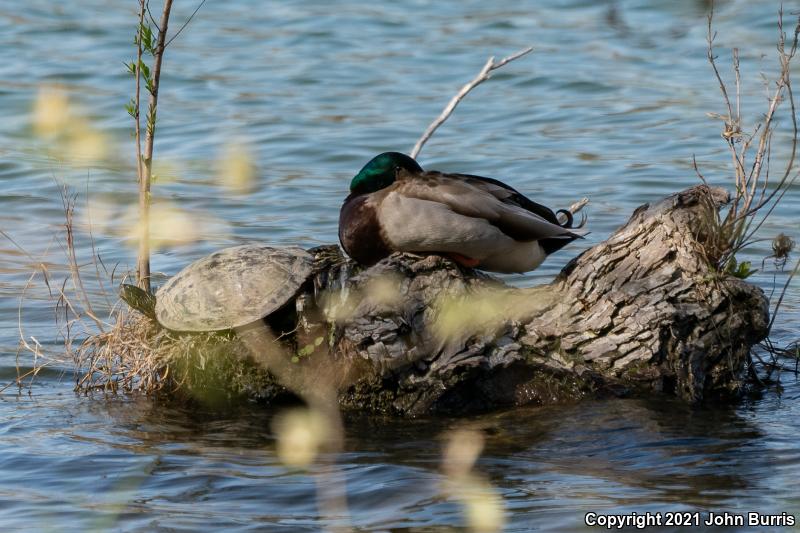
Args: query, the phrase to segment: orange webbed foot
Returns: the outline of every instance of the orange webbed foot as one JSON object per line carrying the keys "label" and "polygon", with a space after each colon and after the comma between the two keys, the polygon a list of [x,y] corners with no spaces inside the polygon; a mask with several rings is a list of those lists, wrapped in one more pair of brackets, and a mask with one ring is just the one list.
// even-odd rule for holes
{"label": "orange webbed foot", "polygon": [[447,253],[446,255],[454,261],[459,264],[466,267],[473,268],[477,267],[480,263],[480,260],[472,258],[456,253]]}

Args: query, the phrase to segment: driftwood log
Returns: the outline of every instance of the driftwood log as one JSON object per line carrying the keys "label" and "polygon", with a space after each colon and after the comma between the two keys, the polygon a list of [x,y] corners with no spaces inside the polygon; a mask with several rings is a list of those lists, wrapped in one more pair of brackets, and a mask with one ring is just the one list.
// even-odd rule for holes
{"label": "driftwood log", "polygon": [[461,267],[444,257],[395,254],[367,270],[355,271],[340,265],[321,270],[312,292],[298,298],[299,335],[311,339],[325,331],[325,355],[306,357],[289,372],[305,374],[303,389],[329,384],[342,407],[410,416],[436,412],[458,412],[577,399],[585,396],[666,393],[694,403],[713,397],[736,395],[742,389],[748,350],[767,335],[768,303],[762,290],[744,281],[711,268],[702,249],[704,205],[722,206],[729,199],[725,190],[698,186],[638,208],[626,223],[607,239],[573,259],[550,284],[529,288],[512,288],[487,275]]}

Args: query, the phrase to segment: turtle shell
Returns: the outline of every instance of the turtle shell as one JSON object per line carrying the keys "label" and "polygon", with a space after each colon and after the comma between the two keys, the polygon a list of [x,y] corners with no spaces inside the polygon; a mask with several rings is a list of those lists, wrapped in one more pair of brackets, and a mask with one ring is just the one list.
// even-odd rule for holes
{"label": "turtle shell", "polygon": [[155,308],[156,318],[161,325],[171,330],[200,332],[229,329],[246,325],[265,317],[285,304],[293,297],[312,272],[313,256],[302,249],[294,247],[280,248],[257,244],[249,244],[224,249],[191,263],[158,290]]}

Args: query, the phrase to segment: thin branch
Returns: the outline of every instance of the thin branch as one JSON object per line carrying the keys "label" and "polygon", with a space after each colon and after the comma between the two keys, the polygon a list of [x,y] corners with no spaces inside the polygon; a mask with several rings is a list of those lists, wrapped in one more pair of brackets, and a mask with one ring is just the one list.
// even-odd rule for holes
{"label": "thin branch", "polygon": [[[742,136],[741,123],[741,82],[740,69],[739,52],[738,48],[734,48],[732,53],[733,55],[733,66],[735,74],[736,106],[736,114],[733,120],[734,133],[739,140]],[[745,174],[745,162],[747,141],[745,141],[744,146],[740,146],[740,150],[736,162],[738,171],[743,175]]]}
{"label": "thin branch", "polygon": [[137,257],[137,281],[143,290],[150,292],[150,246],[149,242],[150,224],[150,191],[152,171],[152,161],[156,123],[159,86],[162,62],[165,48],[165,42],[170,12],[172,5],[172,0],[165,0],[156,46],[154,52],[154,61],[152,75],[152,84],[148,103],[147,122],[144,154],[140,156],[143,160],[143,167],[139,182],[139,245]]}
{"label": "thin branch", "polygon": [[696,155],[694,154],[693,153],[692,158],[693,167],[696,173],[699,178],[703,183],[703,184],[708,185],[707,181],[703,174],[700,171],[697,164]]}
{"label": "thin branch", "polygon": [[[735,170],[736,196],[726,217],[726,224],[729,220],[733,220],[738,216],[739,202],[744,188],[745,172],[738,154],[735,142],[740,132],[739,123],[734,117],[731,101],[725,84],[717,67],[714,52],[713,45],[716,34],[713,30],[712,25],[714,10],[714,5],[712,0],[707,20],[707,57],[718,82],[728,114],[724,121],[724,129],[722,135],[728,144]],[[734,57],[735,69],[738,74],[738,51],[734,51]],[[737,73],[737,93],[739,87]]]}
{"label": "thin branch", "polygon": [[183,30],[185,28],[186,28],[191,21],[199,10],[204,4],[207,0],[202,0],[198,5],[193,12],[175,34],[175,35],[166,42],[165,48],[169,46],[171,42],[173,42]]}
{"label": "thin branch", "polygon": [[411,158],[416,158],[424,145],[438,128],[447,120],[454,111],[457,106],[466,96],[469,92],[482,83],[490,78],[491,72],[500,68],[510,62],[530,53],[534,48],[528,47],[502,59],[496,63],[493,56],[488,59],[476,77],[462,87],[458,93],[452,98],[442,112],[427,128],[415,145],[410,154]]}
{"label": "thin branch", "polygon": [[716,66],[715,58],[713,51],[713,42],[717,34],[712,29],[712,24],[714,9],[714,5],[712,1],[710,8],[709,14],[707,18],[707,56],[717,79],[718,80],[723,97],[728,110],[729,121],[733,120],[733,114],[730,99],[726,87]]}
{"label": "thin branch", "polygon": [[[792,124],[792,141],[791,150],[786,167],[782,176],[774,188],[766,198],[761,197],[755,206],[746,205],[746,211],[748,215],[754,215],[763,207],[773,200],[766,213],[756,225],[754,229],[748,233],[747,237],[751,236],[760,229],[763,224],[770,215],[786,193],[792,187],[798,176],[796,172],[790,179],[789,177],[793,169],[798,147],[798,126],[796,114],[796,108],[790,76],[790,63],[797,51],[800,33],[800,20],[795,28],[792,44],[789,53],[785,52],[782,24],[782,9],[779,18],[780,38],[778,47],[781,59],[781,76],[777,83],[779,87],[775,94],[776,100],[784,89],[788,96],[790,107],[790,116]],[[769,157],[769,149],[766,156]],[[770,111],[774,113],[771,106]]]}
{"label": "thin branch", "polygon": [[[791,153],[784,173],[777,185],[765,200],[761,201],[747,213],[752,215],[772,199],[778,191],[784,187],[793,167],[797,149],[798,126],[795,111],[795,106],[790,78],[790,63],[796,53],[798,45],[798,34],[800,30],[800,20],[795,28],[794,37],[788,54],[785,50],[785,35],[783,31],[783,12],[781,7],[779,11],[778,25],[779,31],[778,51],[781,63],[781,71],[780,76],[776,83],[777,88],[770,102],[770,106],[765,121],[765,130],[762,134],[758,149],[756,153],[756,161],[750,175],[760,175],[761,161],[764,155],[765,145],[764,137],[770,128],[773,116],[777,107],[782,100],[781,96],[785,88],[789,97],[793,130],[792,145]],[[795,176],[787,187],[795,180]]]}
{"label": "thin branch", "polygon": [[160,28],[155,18],[152,14],[149,4],[149,0],[142,0],[145,1],[146,10],[151,22],[156,28],[160,33]]}
{"label": "thin branch", "polygon": [[[137,179],[140,191],[144,180],[142,155],[141,128],[140,120],[141,90],[142,42],[142,31],[144,20],[145,10],[150,8],[146,5],[146,0],[140,0],[139,25],[137,31],[137,59],[135,67],[135,87],[134,110],[136,149]],[[143,289],[146,283],[139,275],[137,264],[137,281]]]}
{"label": "thin branch", "polygon": [[[767,86],[767,112],[750,136],[741,133],[741,78],[738,49],[734,47],[732,62],[736,85],[735,115],[728,91],[717,67],[713,47],[716,34],[712,29],[713,3],[708,18],[707,43],[707,56],[719,85],[728,113],[727,117],[715,114],[709,115],[724,120],[725,124],[722,135],[731,153],[735,174],[735,193],[723,221],[717,225],[718,245],[710,247],[718,251],[714,258],[720,268],[724,268],[735,255],[753,241],[756,234],[797,178],[795,166],[798,144],[798,126],[789,65],[797,52],[800,21],[796,27],[790,45],[786,47],[786,35],[783,30],[783,10],[778,11],[778,40],[777,47],[780,70],[774,81],[774,87]],[[792,133],[790,154],[781,176],[774,185],[770,183],[770,171],[772,140],[776,125],[778,108],[788,98]],[[745,171],[745,162],[751,148],[754,153],[749,169]],[[705,181],[698,168],[694,168],[701,180]]]}
{"label": "thin branch", "polygon": [[737,127],[741,125],[741,82],[740,71],[739,52],[738,48],[733,48],[733,61],[735,73],[736,95],[736,121]]}
{"label": "thin branch", "polygon": [[800,260],[799,258],[792,272],[789,275],[786,281],[778,299],[774,307],[768,329],[770,331],[780,308],[780,307],[788,289],[789,285],[800,269]]}

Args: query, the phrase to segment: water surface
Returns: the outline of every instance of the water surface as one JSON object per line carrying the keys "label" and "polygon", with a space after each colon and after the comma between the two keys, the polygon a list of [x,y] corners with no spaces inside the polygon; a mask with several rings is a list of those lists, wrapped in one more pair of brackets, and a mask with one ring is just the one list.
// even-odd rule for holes
{"label": "water surface", "polygon": [[[553,256],[534,274],[508,277],[511,283],[532,284],[550,279],[574,254],[606,238],[637,206],[696,183],[692,154],[710,183],[729,184],[731,171],[719,124],[705,113],[725,111],[705,56],[706,2],[587,1],[515,2],[261,2],[207,2],[192,23],[170,47],[164,65],[156,158],[160,161],[154,199],[192,214],[193,241],[156,251],[152,269],[169,274],[214,249],[250,240],[309,246],[336,241],[338,209],[350,178],[369,157],[386,150],[408,151],[452,94],[478,71],[489,55],[503,56],[530,45],[535,52],[505,68],[470,95],[424,149],[419,159],[424,167],[494,176],[557,208],[589,196],[590,237]],[[7,389],[0,398],[0,528],[5,531],[90,530],[235,530],[318,531],[326,526],[317,509],[314,477],[282,466],[275,454],[269,412],[255,406],[228,413],[189,409],[137,397],[75,396],[70,366],[47,367],[27,389]],[[64,278],[62,182],[77,192],[76,235],[79,256],[90,273],[89,207],[95,245],[107,269],[124,272],[134,265],[134,251],[121,222],[135,197],[130,119],[123,109],[133,85],[122,63],[131,60],[136,2],[0,0],[0,225],[27,253],[0,239],[0,376],[5,383],[34,363],[24,352],[16,359],[21,315],[26,339],[57,351],[60,340],[48,291],[39,275],[22,294],[36,263],[45,262],[55,291]],[[504,501],[508,531],[580,529],[584,512],[726,511],[798,512],[800,385],[784,372],[782,394],[772,391],[732,406],[713,406],[692,410],[670,400],[610,400],[492,414],[475,419],[489,437],[478,467]],[[440,435],[463,422],[455,419],[399,421],[350,416],[346,422],[347,440],[339,463],[346,477],[353,526],[363,530],[457,531],[465,525],[461,506],[442,492]],[[719,63],[726,68],[733,45],[741,48],[745,115],[751,124],[766,110],[761,74],[775,73],[776,2],[733,0],[717,3]],[[31,111],[41,86],[58,85],[111,148],[104,159],[80,158],[80,150],[56,151],[33,132]],[[215,168],[228,143],[247,145],[259,171],[251,190],[243,194],[220,186]],[[800,186],[795,186],[762,229],[764,238],[783,230],[799,238]],[[792,284],[774,329],[777,342],[798,338],[800,287]],[[786,279],[769,261],[752,279],[767,290]],[[773,163],[777,169],[788,148],[786,135],[776,135]],[[759,242],[743,257],[761,265],[770,243]],[[194,10],[194,3],[176,2],[173,28]],[[110,306],[91,285],[98,313]]]}

